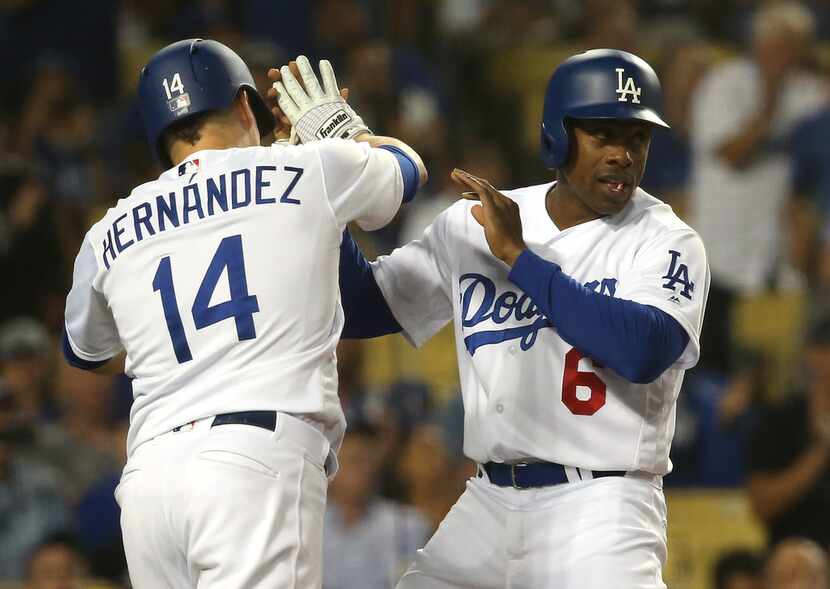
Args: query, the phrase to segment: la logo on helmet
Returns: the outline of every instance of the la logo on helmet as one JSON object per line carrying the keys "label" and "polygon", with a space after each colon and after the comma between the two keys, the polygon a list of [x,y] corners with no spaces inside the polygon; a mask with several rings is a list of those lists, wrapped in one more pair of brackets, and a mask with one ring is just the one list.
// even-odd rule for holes
{"label": "la logo on helmet", "polygon": [[616,68],[618,83],[616,91],[618,95],[617,100],[621,102],[628,102],[628,96],[631,95],[631,102],[635,104],[641,103],[639,99],[642,89],[636,86],[632,77],[627,77],[624,84],[623,80],[624,68]]}

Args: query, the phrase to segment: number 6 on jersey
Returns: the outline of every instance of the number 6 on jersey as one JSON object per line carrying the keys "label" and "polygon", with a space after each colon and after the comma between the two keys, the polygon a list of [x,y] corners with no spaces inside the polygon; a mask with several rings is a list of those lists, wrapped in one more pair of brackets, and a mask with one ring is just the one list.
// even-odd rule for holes
{"label": "number 6 on jersey", "polygon": [[[225,237],[220,243],[201,283],[191,309],[193,319],[196,329],[201,329],[226,319],[234,317],[239,341],[257,338],[252,314],[259,311],[257,296],[248,294],[241,235]],[[177,360],[180,364],[192,360],[192,354],[184,330],[173,283],[170,256],[165,256],[160,262],[153,280],[153,290],[160,293],[165,318]],[[210,302],[220,277],[226,267],[231,299],[210,307]]]}

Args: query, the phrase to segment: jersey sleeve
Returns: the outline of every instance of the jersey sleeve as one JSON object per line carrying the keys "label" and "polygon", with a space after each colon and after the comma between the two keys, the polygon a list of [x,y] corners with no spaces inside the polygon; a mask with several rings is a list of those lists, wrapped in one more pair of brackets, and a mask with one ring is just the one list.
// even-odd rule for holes
{"label": "jersey sleeve", "polygon": [[83,243],[75,262],[73,276],[73,284],[66,301],[65,316],[65,343],[69,349],[65,350],[69,359],[74,356],[78,364],[91,363],[102,363],[118,354],[123,348],[110,310],[102,293],[96,290],[93,285],[98,268],[92,246],[87,238]]}
{"label": "jersey sleeve", "polygon": [[370,231],[383,227],[393,219],[401,204],[404,192],[404,181],[398,160],[389,150],[373,148],[367,144],[341,139],[319,141],[318,150],[323,172],[325,189],[338,223],[343,227],[355,220],[362,229]]}
{"label": "jersey sleeve", "polygon": [[451,276],[446,238],[446,227],[448,211],[444,211],[425,231],[423,237],[394,250],[390,255],[379,257],[371,266],[377,283],[393,315],[403,329],[403,334],[414,346],[419,347],[451,320],[453,315]]}
{"label": "jersey sleeve", "polygon": [[635,258],[629,276],[621,282],[621,287],[617,292],[618,297],[658,308],[674,318],[683,328],[689,336],[689,341],[677,362],[681,368],[689,368],[695,365],[700,353],[699,339],[709,287],[710,277],[704,246],[698,235],[688,227],[665,232],[641,247]]}

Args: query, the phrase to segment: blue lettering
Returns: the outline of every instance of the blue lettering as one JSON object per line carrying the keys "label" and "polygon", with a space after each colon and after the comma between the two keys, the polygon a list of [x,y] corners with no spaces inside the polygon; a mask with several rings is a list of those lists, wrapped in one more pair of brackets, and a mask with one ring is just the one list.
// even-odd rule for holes
{"label": "blue lettering", "polygon": [[[493,312],[493,321],[498,324],[504,323],[510,316],[514,309],[515,304],[518,297],[515,292],[506,291],[496,299]],[[501,311],[507,311],[504,313]]]}
{"label": "blue lettering", "polygon": [[609,296],[614,297],[616,292],[617,279],[609,278],[603,278],[601,285],[600,293]]}
{"label": "blue lettering", "polygon": [[[233,209],[244,207],[249,205],[251,201],[250,170],[246,169],[242,169],[231,172],[231,200]],[[243,176],[244,200],[239,200],[237,176]]]}
{"label": "blue lettering", "polygon": [[[470,280],[474,281],[464,290],[462,297],[462,326],[467,327],[474,326],[490,317],[489,311],[495,297],[495,285],[490,279],[481,275],[471,273],[462,275],[459,280],[460,286],[466,280]],[[468,312],[471,304],[472,298],[479,285],[483,287],[484,291],[482,300],[478,308],[472,317],[468,317]]]}
{"label": "blue lettering", "polygon": [[109,253],[110,260],[115,260],[116,254],[113,245],[113,240],[112,235],[109,229],[106,234],[106,239],[102,242],[103,252],[103,260],[106,267],[108,270],[110,267],[110,263],[107,258],[107,254]]}
{"label": "blue lettering", "polygon": [[302,176],[304,172],[304,168],[285,166],[285,171],[294,173],[295,175],[287,187],[280,199],[280,203],[295,204],[300,205],[301,203],[299,199],[291,198],[289,196],[293,191]]}
{"label": "blue lettering", "polygon": [[516,318],[520,320],[534,317],[538,314],[536,306],[530,297],[526,294],[522,294],[522,295],[515,304],[516,314]]}
{"label": "blue lettering", "polygon": [[[481,346],[499,343],[519,338],[521,350],[527,350],[535,344],[539,330],[552,327],[547,318],[538,314],[537,308],[528,295],[524,293],[520,296],[512,291],[506,291],[496,298],[496,287],[492,280],[482,275],[470,273],[461,276],[459,283],[463,291],[461,296],[462,312],[462,327],[472,327],[491,318],[495,324],[502,324],[512,316],[519,320],[537,318],[531,324],[500,330],[486,330],[471,334],[464,338],[465,346],[471,355]],[[473,297],[478,290],[483,290],[482,300],[471,314]]]}
{"label": "blue lettering", "polygon": [[[149,203],[143,203],[133,208],[133,223],[137,241],[141,241],[143,237],[141,226],[143,224],[150,236],[155,235],[155,231],[152,226],[149,220],[152,216],[152,210]],[[144,214],[139,214],[142,210]]]}
{"label": "blue lettering", "polygon": [[165,218],[167,218],[173,227],[179,227],[179,223],[178,212],[175,205],[176,196],[175,192],[169,192],[169,202],[165,200],[163,195],[158,195],[156,198],[157,215],[159,223],[159,231],[162,232],[166,230],[165,222]]}
{"label": "blue lettering", "polygon": [[[465,346],[471,356],[482,346],[501,343],[507,341],[519,339],[521,349],[525,351],[531,348],[537,340],[540,329],[553,328],[548,318],[542,315],[533,301],[526,293],[519,294],[513,291],[505,291],[496,297],[497,288],[494,282],[487,277],[479,274],[469,273],[461,276],[459,280],[461,307],[462,328],[470,328],[490,319],[496,325],[502,325],[512,317],[519,321],[532,319],[532,323],[498,330],[485,330],[467,335],[464,339]],[[587,282],[584,286],[588,289],[615,296],[617,279],[607,278],[600,281]],[[473,298],[480,293],[481,301],[474,305]]]}
{"label": "blue lettering", "polygon": [[617,279],[611,278],[604,278],[600,281],[596,280],[588,282],[583,285],[586,288],[599,294],[615,297]]}
{"label": "blue lettering", "polygon": [[691,300],[693,290],[695,285],[690,279],[688,273],[688,268],[686,264],[678,264],[679,257],[682,256],[680,252],[673,250],[667,250],[671,257],[670,263],[666,275],[661,277],[667,281],[661,287],[676,292],[675,285],[679,283],[684,286],[679,294],[684,297]]}
{"label": "blue lettering", "polygon": [[117,251],[121,253],[129,247],[134,244],[134,240],[130,240],[122,244],[120,237],[122,235],[125,233],[125,229],[119,227],[118,224],[127,217],[127,213],[125,213],[117,218],[113,224],[112,229],[114,236],[114,240]]}
{"label": "blue lettering", "polygon": [[[198,188],[197,184],[187,184],[183,190],[183,224],[189,224],[190,211],[196,211],[200,220],[204,217],[201,201],[201,197]],[[192,204],[189,198],[188,194],[192,194]]]}
{"label": "blue lettering", "polygon": [[263,172],[268,171],[275,172],[277,168],[274,166],[256,166],[255,200],[256,204],[276,204],[276,198],[264,198],[262,195],[263,188],[270,186],[270,182],[264,181],[263,178]]}
{"label": "blue lettering", "polygon": [[212,216],[214,213],[214,201],[218,204],[220,209],[224,212],[228,212],[228,207],[226,187],[226,177],[224,174],[219,176],[219,184],[218,188],[213,178],[207,178],[206,184],[207,186],[207,203],[208,215]]}

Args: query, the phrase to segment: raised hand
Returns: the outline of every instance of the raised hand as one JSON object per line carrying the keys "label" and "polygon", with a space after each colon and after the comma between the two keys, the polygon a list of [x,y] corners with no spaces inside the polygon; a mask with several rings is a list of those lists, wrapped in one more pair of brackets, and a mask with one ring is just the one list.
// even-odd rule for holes
{"label": "raised hand", "polygon": [[288,129],[294,142],[307,142],[330,137],[338,137],[350,139],[369,131],[361,119],[347,103],[348,91],[343,92],[339,89],[331,64],[323,59],[320,64],[321,85],[306,56],[299,56],[295,62],[290,62],[288,66],[269,70],[268,77],[274,82],[268,92],[268,96],[277,100],[278,107],[272,110],[280,123],[280,136],[284,137]]}
{"label": "raised hand", "polygon": [[451,178],[469,190],[461,194],[465,199],[478,201],[481,203],[472,207],[471,212],[474,218],[484,229],[486,239],[492,254],[512,267],[516,259],[527,247],[523,239],[521,222],[518,205],[513,201],[499,192],[487,181],[457,168],[452,171]]}

